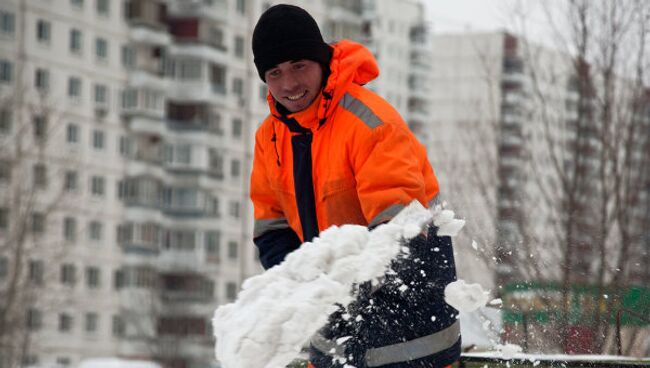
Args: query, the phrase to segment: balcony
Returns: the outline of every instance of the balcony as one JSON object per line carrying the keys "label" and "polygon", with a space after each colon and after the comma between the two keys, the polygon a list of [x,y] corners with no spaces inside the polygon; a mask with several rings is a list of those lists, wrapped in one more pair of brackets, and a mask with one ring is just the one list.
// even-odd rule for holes
{"label": "balcony", "polygon": [[127,222],[118,226],[118,243],[123,249],[124,253],[151,254],[157,254],[160,250],[160,239],[161,227],[155,223],[143,223]]}
{"label": "balcony", "polygon": [[203,264],[202,260],[198,253],[192,250],[172,249],[164,249],[160,254],[158,258],[158,265],[160,270],[164,272],[196,272],[201,269],[201,265]]}
{"label": "balcony", "polygon": [[515,155],[511,155],[505,156],[505,155],[499,157],[499,164],[503,167],[508,167],[517,168],[521,166],[523,162],[523,161],[520,156]]}
{"label": "balcony", "polygon": [[339,22],[343,22],[357,25],[361,25],[363,21],[361,17],[363,14],[363,7],[362,0],[328,0],[327,3],[329,10],[328,14],[330,19]]}
{"label": "balcony", "polygon": [[186,44],[200,44],[207,45],[222,52],[226,53],[225,39],[223,30],[212,22],[206,19],[195,17],[197,18],[182,18],[170,19],[168,22],[169,28],[169,32],[177,43]]}
{"label": "balcony", "polygon": [[523,143],[523,139],[522,137],[518,135],[508,134],[502,134],[499,138],[499,142],[501,146],[514,147],[520,148],[521,147]]}
{"label": "balcony", "polygon": [[525,75],[521,73],[509,72],[511,73],[504,72],[501,77],[502,85],[505,84],[518,85],[522,86],[522,89],[526,84],[526,80],[527,80]]}
{"label": "balcony", "polygon": [[163,198],[163,210],[166,214],[184,217],[194,217],[198,216],[211,217],[218,217],[218,202],[213,196],[206,192],[195,188],[165,188]]}
{"label": "balcony", "polygon": [[171,83],[171,81],[165,80],[161,72],[156,70],[156,67],[152,67],[151,69],[138,69],[134,70],[129,74],[129,78],[128,83],[130,87],[138,89],[148,89],[162,91],[168,90]]}
{"label": "balcony", "polygon": [[163,299],[169,302],[180,302],[187,303],[200,302],[205,303],[214,301],[214,293],[215,287],[214,282],[199,274],[193,273],[168,273],[161,275],[162,283],[162,295]]}
{"label": "balcony", "polygon": [[139,134],[134,141],[135,143],[134,152],[132,156],[133,159],[148,164],[160,166],[163,162],[163,144],[160,136],[156,134]]}
{"label": "balcony", "polygon": [[417,70],[422,73],[430,73],[431,69],[430,56],[430,52],[427,50],[413,50],[410,54],[410,64],[411,70]]}
{"label": "balcony", "polygon": [[409,94],[412,98],[424,101],[423,104],[428,106],[431,93],[431,89],[426,75],[410,75],[408,79]]}
{"label": "balcony", "polygon": [[[163,185],[161,180],[153,177],[141,176],[143,177],[130,177],[121,182],[118,188],[118,197],[128,206],[133,206],[153,208],[161,208]],[[131,238],[123,238],[127,240]]]}
{"label": "balcony", "polygon": [[429,121],[428,101],[426,99],[414,96],[410,96],[408,100],[408,110],[409,120]]}
{"label": "balcony", "polygon": [[224,134],[220,127],[221,121],[221,116],[213,110],[213,106],[208,104],[196,103],[177,103],[169,102],[167,106],[168,127],[172,130],[179,131],[191,131],[212,132],[218,135]]}
{"label": "balcony", "polygon": [[213,0],[208,3],[207,1],[186,0],[175,0],[169,2],[168,11],[171,16],[176,17],[203,17],[215,21],[228,21],[228,0]]}
{"label": "balcony", "polygon": [[144,116],[161,119],[164,117],[165,113],[164,109],[166,98],[162,90],[144,87],[135,88],[131,87],[122,92],[122,114],[129,117],[138,116]]}
{"label": "balcony", "polygon": [[204,81],[181,81],[175,81],[169,92],[169,98],[180,103],[200,103],[213,104],[223,106],[229,106],[233,103],[228,98],[226,94],[226,88],[224,84],[214,84]]}
{"label": "balcony", "polygon": [[133,27],[145,27],[153,30],[166,32],[166,22],[167,10],[166,5],[163,1],[153,0],[130,0],[125,3],[125,17],[128,23]]}

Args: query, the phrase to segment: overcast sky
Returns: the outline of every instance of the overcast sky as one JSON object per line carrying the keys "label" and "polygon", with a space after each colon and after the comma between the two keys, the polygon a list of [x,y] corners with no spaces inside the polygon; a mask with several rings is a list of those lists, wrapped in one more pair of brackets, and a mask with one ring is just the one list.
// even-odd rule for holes
{"label": "overcast sky", "polygon": [[542,2],[547,0],[423,0],[427,10],[428,19],[431,23],[431,30],[435,33],[481,31],[508,29],[516,34],[521,33],[521,26],[515,26],[512,18],[516,7],[525,14],[527,39],[550,45],[553,44],[549,30],[548,19],[542,10]]}
{"label": "overcast sky", "polygon": [[465,31],[492,30],[503,28],[505,7],[512,1],[506,0],[425,0],[424,3],[427,8],[429,19],[432,23],[434,32]]}

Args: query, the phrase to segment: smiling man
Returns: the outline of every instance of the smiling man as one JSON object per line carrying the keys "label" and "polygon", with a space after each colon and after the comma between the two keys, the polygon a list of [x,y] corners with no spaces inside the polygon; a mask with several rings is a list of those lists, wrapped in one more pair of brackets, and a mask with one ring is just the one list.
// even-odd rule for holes
{"label": "smiling man", "polygon": [[[254,238],[262,265],[267,269],[281,263],[288,254],[332,225],[354,224],[373,227],[388,221],[415,199],[429,207],[438,196],[438,183],[423,147],[409,130],[397,111],[383,99],[363,86],[377,77],[379,73],[376,61],[368,49],[359,44],[344,40],[332,45],[325,44],[315,20],[303,9],[289,5],[275,5],[263,13],[254,29],[252,43],[255,64],[260,77],[269,87],[268,101],[270,114],[257,130],[251,185],[251,197],[254,207]],[[372,291],[362,285],[357,302],[345,314],[352,315],[354,324],[345,323],[342,312],[333,314],[328,325],[312,340],[311,363],[318,368],[343,367],[342,359],[358,367],[441,367],[455,362],[460,352],[460,334],[456,311],[444,302],[443,288],[456,277],[450,237],[438,237],[434,228],[410,243],[412,259],[396,267],[397,277],[387,276],[387,282],[381,289]],[[408,299],[391,280],[409,280],[410,291]],[[353,337],[338,345],[333,343],[347,336]]]}

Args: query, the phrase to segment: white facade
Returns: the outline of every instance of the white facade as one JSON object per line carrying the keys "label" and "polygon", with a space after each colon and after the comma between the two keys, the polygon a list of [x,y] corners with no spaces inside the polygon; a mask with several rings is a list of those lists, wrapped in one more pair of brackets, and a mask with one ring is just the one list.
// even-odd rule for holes
{"label": "white facade", "polygon": [[[261,270],[251,238],[253,218],[248,193],[255,130],[267,114],[266,86],[260,81],[252,61],[250,38],[258,15],[273,2],[249,0],[183,1],[143,0],[118,1],[100,0],[7,0],[0,4],[0,172],[0,239],[5,240],[16,234],[20,224],[30,227],[23,264],[27,269],[30,301],[16,318],[29,320],[30,346],[21,363],[75,365],[86,358],[105,356],[161,360],[168,366],[182,368],[214,365],[210,318],[217,305],[234,299],[243,280]],[[424,98],[423,89],[413,88],[408,70],[414,50],[427,51],[413,44],[412,30],[423,25],[421,4],[413,0],[341,2],[325,0],[316,2],[294,1],[315,15],[328,41],[346,37],[367,42],[378,57],[382,76],[371,87],[391,101],[407,120],[427,121],[422,112],[411,113],[409,98]],[[12,254],[0,253],[0,285],[6,285],[14,268]],[[17,211],[15,198],[33,198],[34,204]]]}

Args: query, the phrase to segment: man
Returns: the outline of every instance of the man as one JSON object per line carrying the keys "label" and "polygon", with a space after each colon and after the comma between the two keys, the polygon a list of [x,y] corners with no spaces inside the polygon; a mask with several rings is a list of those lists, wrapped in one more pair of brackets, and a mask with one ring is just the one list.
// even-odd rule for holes
{"label": "man", "polygon": [[[379,71],[374,57],[364,46],[350,41],[341,41],[331,46],[324,42],[317,24],[307,12],[296,6],[278,5],[268,9],[260,18],[254,30],[252,44],[255,64],[260,77],[268,85],[270,114],[257,131],[251,186],[251,193],[255,214],[254,239],[263,266],[267,269],[282,262],[287,254],[332,225],[355,224],[374,227],[389,220],[413,200],[429,206],[438,195],[438,184],[423,147],[408,129],[397,111],[380,97],[362,86],[378,76]],[[443,367],[458,359],[460,348],[459,328],[456,311],[445,303],[442,294],[445,286],[456,278],[450,238],[436,236],[434,227],[408,244],[411,256],[392,266],[396,272],[386,276],[385,284],[376,291],[361,284],[357,301],[346,310],[332,315],[329,324],[312,339],[310,362],[317,368],[342,367],[345,363],[360,367]],[[406,292],[401,285],[409,286]]]}

